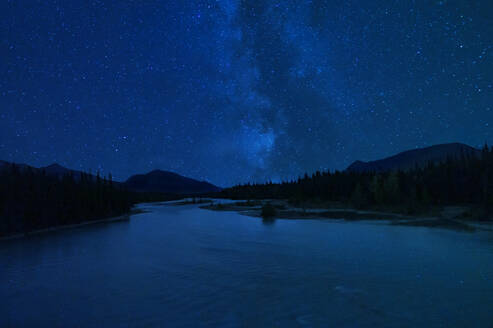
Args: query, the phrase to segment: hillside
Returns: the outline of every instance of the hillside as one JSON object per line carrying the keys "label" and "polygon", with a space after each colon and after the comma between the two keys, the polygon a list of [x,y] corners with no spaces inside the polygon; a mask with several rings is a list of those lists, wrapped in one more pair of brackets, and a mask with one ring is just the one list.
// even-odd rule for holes
{"label": "hillside", "polygon": [[415,166],[422,167],[430,161],[436,163],[445,161],[448,157],[455,158],[460,158],[461,154],[479,156],[481,151],[477,149],[461,143],[451,143],[447,144],[435,145],[434,146],[402,152],[396,155],[379,160],[366,162],[360,161],[355,161],[345,170],[355,172],[379,172],[397,170],[406,170],[414,168]]}
{"label": "hillside", "polygon": [[128,190],[140,192],[152,192],[173,193],[184,194],[199,193],[216,192],[222,189],[204,181],[200,181],[185,177],[175,173],[161,170],[155,170],[146,174],[139,174],[131,177],[123,184]]}

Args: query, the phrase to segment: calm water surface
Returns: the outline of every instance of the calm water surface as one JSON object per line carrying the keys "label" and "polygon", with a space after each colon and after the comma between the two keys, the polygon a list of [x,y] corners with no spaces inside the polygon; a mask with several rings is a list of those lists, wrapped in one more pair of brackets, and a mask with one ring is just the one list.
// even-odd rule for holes
{"label": "calm water surface", "polygon": [[147,204],[139,206],[150,212],[131,216],[129,221],[96,225],[34,236],[22,239],[0,242],[0,327],[350,327],[493,327],[493,232],[483,231],[471,233],[425,228],[392,226],[382,223],[309,220],[278,220],[271,224],[232,212],[214,212],[200,209],[196,206],[168,206]]}

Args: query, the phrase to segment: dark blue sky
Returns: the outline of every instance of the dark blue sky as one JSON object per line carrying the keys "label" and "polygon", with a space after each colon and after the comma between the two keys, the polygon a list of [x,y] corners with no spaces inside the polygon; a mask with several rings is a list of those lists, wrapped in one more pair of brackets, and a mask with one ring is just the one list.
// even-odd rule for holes
{"label": "dark blue sky", "polygon": [[117,179],[125,179],[132,174],[160,168],[225,186],[241,182],[285,179],[316,170],[344,168],[356,159],[372,160],[404,150],[439,143],[457,141],[476,146],[493,141],[493,1],[325,1],[321,0],[303,1],[220,0],[216,1],[72,1],[2,1],[0,5],[1,56],[0,69],[0,159],[41,166],[56,162],[71,168],[113,173]]}

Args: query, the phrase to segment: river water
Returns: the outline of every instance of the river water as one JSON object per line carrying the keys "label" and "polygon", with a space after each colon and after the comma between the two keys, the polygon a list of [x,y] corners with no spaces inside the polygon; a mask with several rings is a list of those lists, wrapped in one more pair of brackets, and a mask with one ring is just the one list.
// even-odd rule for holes
{"label": "river water", "polygon": [[127,221],[93,225],[0,242],[0,327],[435,327],[493,327],[493,231],[462,232],[433,228],[394,226],[381,222],[370,221],[350,222],[335,220],[279,220],[267,222],[233,212],[217,212],[199,209],[197,205],[176,206],[151,204],[143,204],[138,206],[147,212],[134,215]]}

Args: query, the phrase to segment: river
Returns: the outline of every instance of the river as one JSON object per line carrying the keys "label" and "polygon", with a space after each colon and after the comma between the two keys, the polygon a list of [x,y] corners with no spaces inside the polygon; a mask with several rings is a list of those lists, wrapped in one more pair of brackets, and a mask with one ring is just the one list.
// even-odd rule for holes
{"label": "river", "polygon": [[98,224],[0,242],[0,327],[351,327],[493,327],[493,231],[464,232],[433,228],[395,226],[382,222],[368,221],[350,222],[339,220],[279,220],[267,222],[233,212],[217,212],[200,209],[197,205],[178,206],[153,204],[140,204],[139,208],[146,212],[134,215],[127,221]]}

